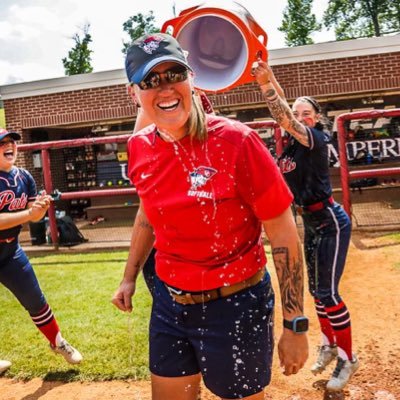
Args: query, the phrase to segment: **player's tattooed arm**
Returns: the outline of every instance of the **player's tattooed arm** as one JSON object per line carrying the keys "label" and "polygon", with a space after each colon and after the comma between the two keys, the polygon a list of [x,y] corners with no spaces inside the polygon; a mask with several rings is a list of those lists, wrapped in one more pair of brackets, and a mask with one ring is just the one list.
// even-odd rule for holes
{"label": "player's tattooed arm", "polygon": [[272,255],[280,289],[283,317],[290,320],[297,316],[303,315],[304,285],[302,250],[296,227],[290,206],[283,213],[272,219],[263,221],[263,226],[270,243]]}
{"label": "player's tattooed arm", "polygon": [[138,212],[138,223],[139,227],[145,229],[150,229],[152,232],[153,230],[153,229],[146,216],[144,215],[146,214],[141,213],[139,214]]}
{"label": "player's tattooed arm", "polygon": [[140,205],[134,221],[129,252],[125,271],[124,278],[135,281],[141,270],[154,244],[154,235],[153,228],[148,219],[141,204]]}
{"label": "player's tattooed arm", "polygon": [[262,91],[265,97],[267,105],[270,111],[272,116],[279,125],[288,132],[298,141],[305,146],[309,147],[309,139],[306,127],[296,120],[286,100],[280,97],[275,89],[271,83],[264,86]]}
{"label": "player's tattooed arm", "polygon": [[[293,255],[291,256],[288,247],[280,247],[272,249],[272,253],[280,287],[281,298],[283,313],[292,314],[303,314],[303,294],[304,290],[303,285],[303,272],[301,259]],[[301,249],[298,249],[298,254],[301,254]]]}

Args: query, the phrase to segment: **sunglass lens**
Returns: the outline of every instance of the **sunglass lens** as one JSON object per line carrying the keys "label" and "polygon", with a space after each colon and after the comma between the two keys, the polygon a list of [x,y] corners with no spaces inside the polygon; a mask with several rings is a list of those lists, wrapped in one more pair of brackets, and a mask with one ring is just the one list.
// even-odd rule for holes
{"label": "sunglass lens", "polygon": [[182,66],[178,66],[167,71],[166,74],[166,78],[169,83],[174,83],[181,82],[187,79],[188,73],[187,69],[186,68]]}
{"label": "sunglass lens", "polygon": [[151,89],[159,87],[161,83],[161,76],[165,76],[166,81],[169,83],[175,83],[182,82],[186,80],[188,76],[188,70],[182,66],[177,66],[179,67],[172,68],[163,73],[151,72],[144,80],[139,83],[139,87],[143,90]]}
{"label": "sunglass lens", "polygon": [[145,90],[158,87],[160,84],[161,78],[159,74],[154,72],[152,72],[142,81],[139,83],[139,87],[143,90]]}

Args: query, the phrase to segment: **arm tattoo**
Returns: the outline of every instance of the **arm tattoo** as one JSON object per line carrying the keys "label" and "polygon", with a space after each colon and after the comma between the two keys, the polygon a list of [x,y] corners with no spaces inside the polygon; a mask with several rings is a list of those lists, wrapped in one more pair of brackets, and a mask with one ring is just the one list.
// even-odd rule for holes
{"label": "arm tattoo", "polygon": [[138,264],[137,262],[134,268],[133,278],[136,282],[136,280],[138,276],[141,271],[142,267],[142,264],[138,262]]}
{"label": "arm tattoo", "polygon": [[[267,104],[272,116],[275,120],[280,126],[291,134],[297,140],[302,144],[308,147],[309,145],[309,141],[306,128],[300,123],[296,120],[289,107],[288,103],[277,95],[274,90],[269,90],[265,95]],[[268,93],[273,92],[276,94],[276,98],[272,99]]]}
{"label": "arm tattoo", "polygon": [[150,229],[153,230],[153,229],[148,220],[146,219],[148,218],[143,218],[143,216],[140,216],[138,220],[139,227],[146,229]]}
{"label": "arm tattoo", "polygon": [[303,313],[303,275],[301,258],[297,260],[296,259],[290,260],[288,248],[284,247],[279,248],[274,248],[272,251],[273,258],[280,286],[282,306],[283,310],[289,312],[299,312]]}

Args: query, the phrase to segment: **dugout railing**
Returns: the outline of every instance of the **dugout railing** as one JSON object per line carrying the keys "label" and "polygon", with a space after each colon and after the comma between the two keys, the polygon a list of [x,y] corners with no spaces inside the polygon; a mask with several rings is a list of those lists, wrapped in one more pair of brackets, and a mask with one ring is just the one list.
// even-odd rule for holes
{"label": "dugout railing", "polygon": [[[391,181],[392,187],[388,188],[395,190],[391,197],[395,199],[390,203],[388,198],[388,207],[395,208],[400,208],[400,182],[393,178],[400,176],[400,123],[397,125],[394,137],[386,136],[378,138],[366,138],[359,144],[358,153],[364,153],[363,162],[363,168],[358,164],[349,165],[349,146],[351,142],[349,138],[350,127],[354,122],[366,120],[371,121],[375,121],[382,118],[391,118],[400,120],[400,109],[396,108],[397,109],[361,111],[341,114],[337,119],[338,146],[340,165],[340,174],[343,206],[347,213],[354,216],[352,197],[361,193],[361,189],[364,190],[364,198],[368,190],[384,189],[382,185],[386,185],[385,179],[381,184],[377,178],[392,177]],[[369,221],[368,225],[393,224],[399,225],[400,221],[395,217],[388,221],[382,221],[378,212],[376,214],[372,208],[364,212],[372,214],[375,222]],[[366,187],[362,187],[365,182]],[[369,182],[372,187],[368,187]],[[359,191],[356,190],[358,185]]]}
{"label": "dugout railing", "polygon": [[[57,206],[63,202],[84,199],[96,199],[125,198],[136,195],[136,188],[129,186],[107,188],[94,185],[87,190],[60,189],[55,177],[62,166],[62,159],[55,159],[54,152],[61,151],[68,149],[79,151],[86,147],[113,144],[126,144],[131,135],[118,135],[43,142],[19,145],[19,151],[26,154],[26,159],[31,159],[29,155],[35,153],[40,156],[41,163],[40,178],[38,184],[39,189],[44,188],[48,193],[52,193],[55,199],[48,212],[47,223],[49,240],[46,246],[58,249],[59,239],[56,210]],[[384,117],[400,118],[400,108],[390,110],[377,110],[365,112],[355,112],[340,115],[337,120],[339,164],[340,162],[340,193],[336,191],[335,195],[349,214],[354,214],[352,198],[355,194],[352,190],[352,183],[360,179],[375,177],[394,176],[400,175],[400,131],[397,139],[399,143],[399,157],[387,167],[387,163],[381,162],[362,165],[349,164],[348,146],[352,144],[348,139],[351,122],[366,119],[376,119]],[[266,142],[269,148],[278,156],[282,153],[284,139],[280,127],[273,121],[255,121],[246,124],[259,132]],[[103,242],[112,240],[106,229],[107,224],[99,224],[100,229],[104,227],[102,234],[93,237],[89,240]],[[129,231],[122,234],[115,233],[119,241],[123,235],[127,245],[129,241]],[[134,216],[133,209],[131,215],[125,219],[127,224],[132,224]],[[24,166],[30,170],[31,164],[26,162]],[[397,225],[400,221],[394,220]],[[368,144],[368,139],[364,142]]]}

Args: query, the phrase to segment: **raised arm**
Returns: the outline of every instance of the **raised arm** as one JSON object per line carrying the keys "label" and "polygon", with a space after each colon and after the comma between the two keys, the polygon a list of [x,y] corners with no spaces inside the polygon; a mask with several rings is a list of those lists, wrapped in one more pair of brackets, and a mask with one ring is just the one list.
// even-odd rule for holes
{"label": "raised arm", "polygon": [[[273,259],[279,283],[283,318],[290,321],[299,316],[303,316],[303,307],[304,285],[302,252],[298,235],[291,211],[290,207],[275,219],[263,221],[263,226],[271,245]],[[281,363],[285,375],[295,374],[302,368],[308,356],[308,345],[306,333],[297,334],[285,328],[284,329],[278,345],[278,351]]]}
{"label": "raised arm", "polygon": [[268,107],[272,116],[278,124],[290,134],[298,141],[305,146],[309,147],[309,141],[306,127],[297,121],[285,98],[284,92],[275,77],[269,65],[263,61],[259,61],[258,66],[252,71],[255,77],[265,98]]}

